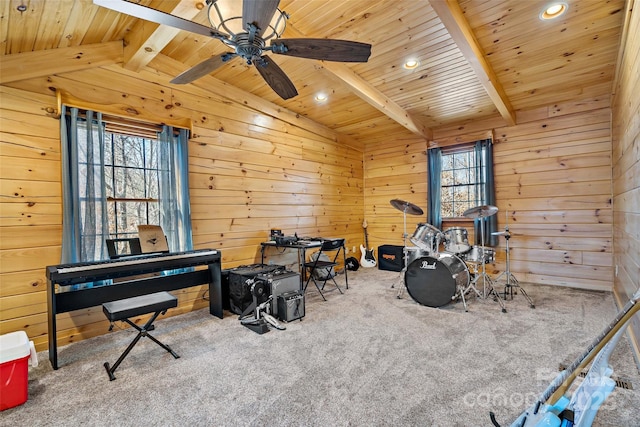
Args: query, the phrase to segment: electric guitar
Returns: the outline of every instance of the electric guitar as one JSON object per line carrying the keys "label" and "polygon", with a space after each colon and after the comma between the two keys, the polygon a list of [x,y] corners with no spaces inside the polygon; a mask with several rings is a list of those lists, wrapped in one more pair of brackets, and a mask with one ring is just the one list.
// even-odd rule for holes
{"label": "electric guitar", "polygon": [[360,265],[366,268],[375,267],[377,263],[373,253],[373,249],[368,249],[367,222],[365,218],[362,225],[364,229],[365,235],[365,245],[360,245],[360,249],[362,254],[360,261]]}
{"label": "electric guitar", "polygon": [[[608,362],[609,357],[623,333],[630,320],[640,309],[640,287],[616,317],[594,341],[581,356],[576,359],[568,368],[560,373],[552,382],[532,406],[524,412],[512,423],[510,427],[586,427],[590,426],[600,406],[615,387],[615,382],[610,377],[613,371]],[[566,395],[573,382],[580,372],[589,364],[593,360],[591,367],[581,384],[570,397]],[[494,426],[500,427],[495,418],[494,412],[490,412],[490,417]]]}

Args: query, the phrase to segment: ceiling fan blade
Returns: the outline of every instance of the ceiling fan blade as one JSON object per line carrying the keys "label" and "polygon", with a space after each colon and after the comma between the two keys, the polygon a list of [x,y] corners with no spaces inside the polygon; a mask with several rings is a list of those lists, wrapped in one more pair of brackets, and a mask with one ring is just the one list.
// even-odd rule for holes
{"label": "ceiling fan blade", "polygon": [[254,61],[255,67],[270,87],[284,100],[294,97],[298,94],[296,89],[292,82],[277,64],[270,58],[264,55],[259,61]]}
{"label": "ceiling fan blade", "polygon": [[93,0],[93,3],[99,6],[142,19],[159,24],[170,26],[175,28],[210,37],[215,36],[225,38],[227,37],[209,27],[142,5],[123,0]]}
{"label": "ceiling fan blade", "polygon": [[296,38],[292,39],[276,39],[271,41],[271,48],[274,53],[305,58],[341,62],[367,62],[371,53],[371,45],[364,43],[344,40],[330,39],[304,38]]}
{"label": "ceiling fan blade", "polygon": [[180,74],[169,82],[173,84],[184,84],[189,83],[210,73],[224,64],[234,57],[236,54],[226,53],[225,54],[214,56],[196,65]]}
{"label": "ceiling fan blade", "polygon": [[259,35],[262,36],[268,28],[269,25],[279,5],[279,0],[243,0],[243,26],[249,23],[254,25],[259,28]]}

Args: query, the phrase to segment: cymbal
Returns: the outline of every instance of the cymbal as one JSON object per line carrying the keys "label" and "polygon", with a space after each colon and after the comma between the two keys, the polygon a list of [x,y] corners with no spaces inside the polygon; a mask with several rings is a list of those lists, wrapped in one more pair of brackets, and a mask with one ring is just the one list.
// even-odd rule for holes
{"label": "cymbal", "polygon": [[498,208],[494,206],[488,205],[483,205],[475,207],[466,210],[463,214],[463,216],[469,218],[479,218],[492,216],[498,212]]}
{"label": "cymbal", "polygon": [[409,202],[398,199],[394,199],[389,202],[393,207],[399,210],[408,214],[415,215],[423,215],[423,210],[419,207]]}
{"label": "cymbal", "polygon": [[506,235],[510,235],[511,234],[507,231],[501,231],[497,232],[492,232],[491,235],[496,236]]}

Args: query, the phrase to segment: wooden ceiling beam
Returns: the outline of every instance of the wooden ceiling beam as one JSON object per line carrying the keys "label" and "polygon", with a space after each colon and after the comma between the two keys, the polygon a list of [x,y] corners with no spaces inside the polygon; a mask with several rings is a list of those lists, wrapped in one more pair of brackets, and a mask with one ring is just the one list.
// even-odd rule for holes
{"label": "wooden ceiling beam", "polygon": [[484,53],[473,33],[459,5],[457,0],[429,0],[431,5],[465,58],[466,58],[487,93],[501,115],[508,125],[512,126],[516,124],[516,115],[504,90],[490,64],[486,61]]}
{"label": "wooden ceiling beam", "polygon": [[350,68],[340,63],[324,61],[322,63],[323,68],[328,71],[347,85],[355,94],[375,108],[413,133],[428,140],[432,140],[432,130],[397,104],[358,75]]}
{"label": "wooden ceiling beam", "polygon": [[[413,133],[428,140],[432,139],[432,130],[425,124],[405,110],[399,105],[374,87],[357,74],[349,67],[341,63],[325,61],[320,61],[323,68],[347,85],[357,96],[375,108]],[[308,36],[300,32],[289,23],[286,28],[286,35],[282,37],[303,38]]]}
{"label": "wooden ceiling beam", "polygon": [[113,41],[111,42],[44,50],[27,52],[2,56],[0,63],[0,84],[44,76],[115,64],[123,62],[123,41]]}
{"label": "wooden ceiling beam", "polygon": [[[140,19],[139,19],[130,32],[125,44],[124,53],[124,68],[133,71],[139,71],[151,61],[176,37],[180,30],[175,28],[164,25],[160,25]],[[195,0],[182,0],[168,13],[191,21],[205,6],[203,1]]]}

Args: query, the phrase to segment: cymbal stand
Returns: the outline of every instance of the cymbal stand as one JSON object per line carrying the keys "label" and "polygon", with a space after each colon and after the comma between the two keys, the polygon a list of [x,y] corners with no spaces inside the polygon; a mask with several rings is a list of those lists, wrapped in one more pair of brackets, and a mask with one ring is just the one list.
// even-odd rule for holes
{"label": "cymbal stand", "polygon": [[498,276],[495,280],[497,283],[504,275],[505,279],[505,283],[504,298],[506,301],[508,292],[510,293],[512,300],[514,293],[514,288],[519,288],[521,293],[525,297],[529,304],[531,309],[536,308],[532,300],[528,295],[524,289],[520,286],[519,282],[514,275],[510,272],[510,256],[509,243],[510,235],[508,225],[505,225],[505,231],[504,235],[506,242],[506,246],[505,250],[506,254],[506,267],[505,271]]}
{"label": "cymbal stand", "polygon": [[408,253],[407,249],[406,240],[408,236],[407,232],[406,219],[406,213],[408,206],[405,206],[403,210],[403,267],[396,282],[391,285],[391,288],[394,288],[396,283],[399,283],[397,297],[399,299],[403,297],[404,291],[403,281],[408,265]]}
{"label": "cymbal stand", "polygon": [[[480,293],[475,286],[482,277],[483,283],[483,291],[482,296],[486,298],[493,294],[496,301],[500,304],[503,313],[506,313],[506,308],[503,301],[494,289],[494,283],[486,272],[485,251],[484,224],[484,216],[480,216],[481,244],[481,252],[480,261],[482,265],[481,273],[478,273],[467,289],[471,288],[478,294]],[[490,291],[487,293],[487,288]]]}

